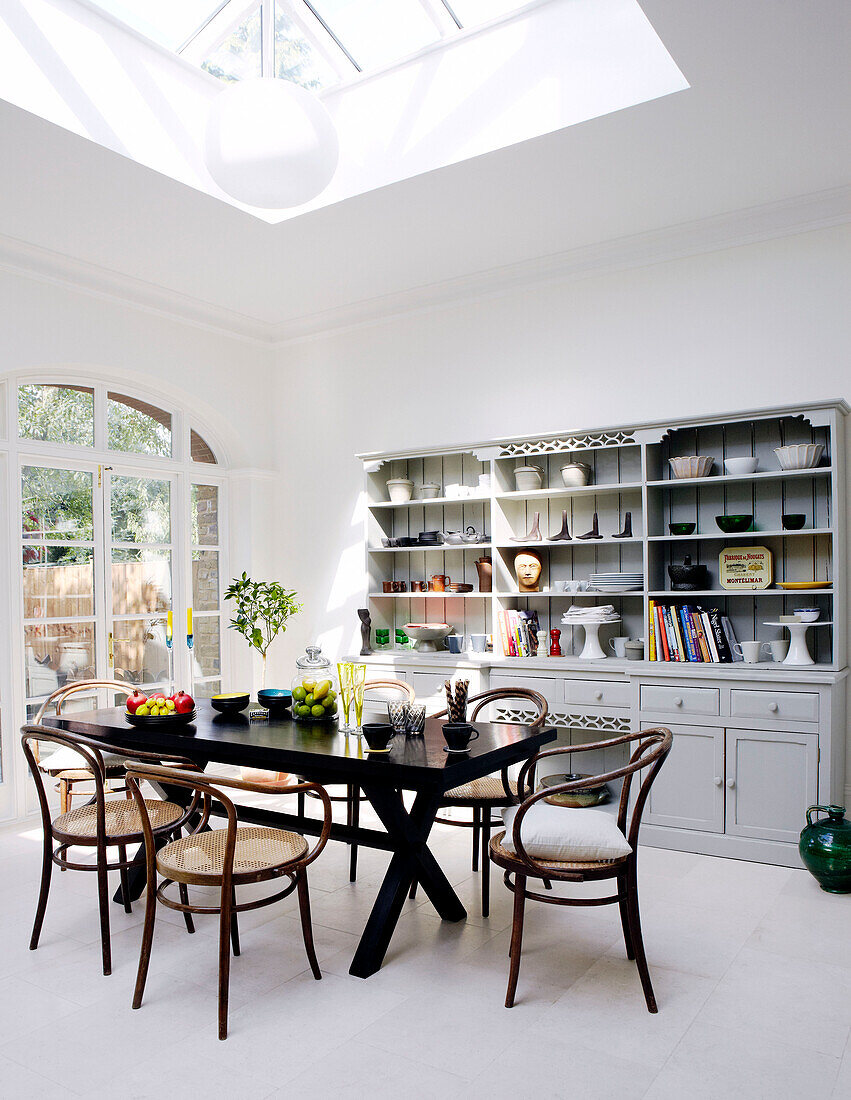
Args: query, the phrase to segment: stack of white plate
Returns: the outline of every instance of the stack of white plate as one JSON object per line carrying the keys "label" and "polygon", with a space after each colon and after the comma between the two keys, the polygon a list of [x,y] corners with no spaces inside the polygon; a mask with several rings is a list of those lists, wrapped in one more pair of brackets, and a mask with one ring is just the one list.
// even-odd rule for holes
{"label": "stack of white plate", "polygon": [[589,586],[594,589],[609,594],[615,594],[643,590],[643,574],[640,570],[636,572],[622,572],[592,573],[589,578]]}

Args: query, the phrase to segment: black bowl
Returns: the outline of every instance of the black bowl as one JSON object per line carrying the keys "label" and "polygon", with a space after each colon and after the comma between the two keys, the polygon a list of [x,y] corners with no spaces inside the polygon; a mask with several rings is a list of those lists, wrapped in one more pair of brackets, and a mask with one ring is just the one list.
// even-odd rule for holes
{"label": "black bowl", "polygon": [[694,522],[677,522],[673,523],[669,523],[669,530],[671,535],[680,536],[686,536],[691,534],[695,531],[696,525]]}
{"label": "black bowl", "polygon": [[259,705],[273,713],[286,711],[292,706],[292,695],[291,690],[270,688],[258,690],[257,696]]}
{"label": "black bowl", "polygon": [[720,530],[726,534],[743,533],[749,530],[752,526],[754,518],[752,514],[735,514],[731,515],[715,516],[716,523]]}
{"label": "black bowl", "polygon": [[383,751],[387,749],[394,735],[393,725],[388,722],[374,722],[372,723],[364,723],[362,726],[363,735],[369,748],[374,751]]}
{"label": "black bowl", "polygon": [[194,708],[190,713],[173,713],[166,715],[145,715],[133,714],[125,711],[125,718],[131,725],[142,727],[157,727],[164,729],[184,726],[196,719],[196,711]]}
{"label": "black bowl", "polygon": [[401,547],[413,547],[418,545],[418,538],[411,536],[403,536],[398,538],[398,545]]}
{"label": "black bowl", "polygon": [[791,513],[782,515],[782,525],[784,529],[791,530],[799,530],[804,527],[806,520],[806,514]]}
{"label": "black bowl", "polygon": [[248,706],[250,698],[249,693],[224,693],[212,697],[210,701],[213,709],[223,714],[229,714],[241,712]]}

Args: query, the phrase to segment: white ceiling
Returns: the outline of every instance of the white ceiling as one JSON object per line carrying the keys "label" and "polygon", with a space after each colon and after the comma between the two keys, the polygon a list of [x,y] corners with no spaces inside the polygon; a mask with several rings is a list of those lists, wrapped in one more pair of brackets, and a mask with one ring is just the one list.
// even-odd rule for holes
{"label": "white ceiling", "polygon": [[[95,267],[76,271],[82,284],[120,275],[128,292],[150,297],[156,287],[167,288],[172,307],[194,313],[212,306],[225,325],[267,337],[311,330],[343,319],[378,313],[410,292],[487,272],[715,216],[843,187],[849,183],[849,96],[847,62],[851,45],[851,17],[845,0],[810,0],[805,4],[758,0],[647,0],[641,5],[692,89],[411,179],[272,227],[16,108],[0,102],[0,229],[6,252],[26,267],[19,241]],[[40,253],[30,262],[47,266],[58,257]]]}

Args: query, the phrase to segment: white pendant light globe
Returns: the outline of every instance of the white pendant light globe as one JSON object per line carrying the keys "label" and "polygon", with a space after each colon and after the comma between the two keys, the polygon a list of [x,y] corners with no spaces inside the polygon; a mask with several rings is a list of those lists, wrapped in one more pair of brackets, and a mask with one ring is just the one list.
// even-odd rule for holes
{"label": "white pendant light globe", "polygon": [[291,81],[262,77],[232,83],[213,100],[208,119],[205,144],[205,161],[211,176],[221,189],[233,198],[252,206],[272,209],[293,207],[307,202],[323,191],[333,177],[338,162],[339,146],[336,129],[326,108],[312,93]]}

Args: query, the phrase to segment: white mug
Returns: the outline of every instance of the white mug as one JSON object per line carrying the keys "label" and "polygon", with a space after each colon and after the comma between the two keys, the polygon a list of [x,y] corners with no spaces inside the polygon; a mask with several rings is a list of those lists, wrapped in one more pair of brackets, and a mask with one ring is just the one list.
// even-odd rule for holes
{"label": "white mug", "polygon": [[734,651],[743,657],[744,663],[758,663],[762,643],[755,641],[744,641],[733,646]]}
{"label": "white mug", "polygon": [[762,648],[771,654],[772,659],[775,663],[779,663],[783,662],[788,652],[790,642],[786,639],[779,639],[763,643]]}
{"label": "white mug", "polygon": [[553,588],[555,592],[559,592],[563,593],[566,591],[567,581],[563,580],[554,580],[553,583]]}
{"label": "white mug", "polygon": [[626,644],[630,639],[626,636],[616,637],[608,639],[608,646],[615,656],[621,659],[625,659],[626,653],[625,648]]}
{"label": "white mug", "polygon": [[483,634],[471,634],[469,637],[472,651],[477,652],[485,652],[487,645],[487,635]]}

